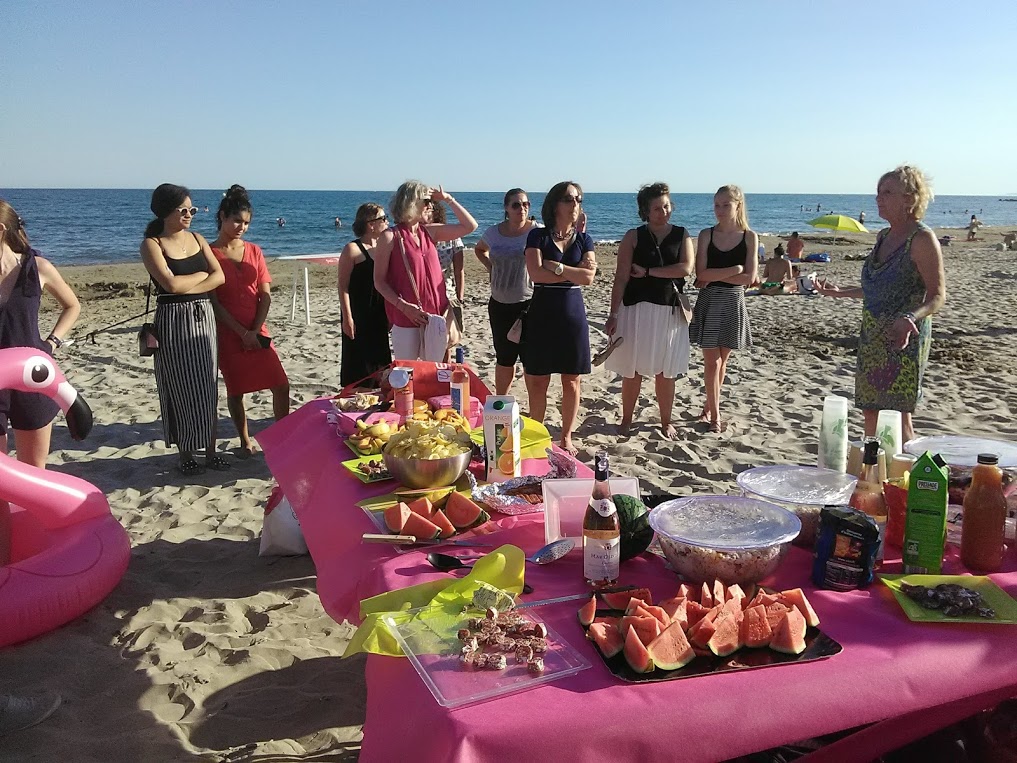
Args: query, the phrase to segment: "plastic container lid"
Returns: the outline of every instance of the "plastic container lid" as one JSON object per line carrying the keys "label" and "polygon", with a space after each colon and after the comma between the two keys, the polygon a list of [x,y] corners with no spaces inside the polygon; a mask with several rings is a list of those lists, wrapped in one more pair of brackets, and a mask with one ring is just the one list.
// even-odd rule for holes
{"label": "plastic container lid", "polygon": [[919,437],[904,444],[903,448],[906,453],[919,457],[927,451],[933,454],[940,454],[951,467],[974,467],[979,453],[994,453],[999,455],[998,465],[1002,468],[1017,469],[1017,444],[994,439],[956,435],[935,435],[933,436]]}
{"label": "plastic container lid", "polygon": [[768,499],[797,504],[823,506],[830,504],[847,504],[858,478],[851,475],[828,469],[795,465],[777,465],[753,468],[738,474],[736,480],[739,487],[745,492]]}
{"label": "plastic container lid", "polygon": [[676,541],[707,548],[738,551],[767,547],[793,540],[801,531],[801,522],[794,513],[769,503],[751,498],[720,495],[693,496],[667,501],[652,509],[649,515],[649,523],[657,533]]}
{"label": "plastic container lid", "polygon": [[410,381],[410,374],[406,369],[400,368],[394,368],[389,375],[389,382],[392,387],[396,389],[400,389],[406,387]]}

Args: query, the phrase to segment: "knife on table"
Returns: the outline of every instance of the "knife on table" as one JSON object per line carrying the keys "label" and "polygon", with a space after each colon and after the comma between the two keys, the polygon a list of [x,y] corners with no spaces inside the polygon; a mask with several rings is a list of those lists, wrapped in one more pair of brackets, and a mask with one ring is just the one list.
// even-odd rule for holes
{"label": "knife on table", "polygon": [[626,586],[618,586],[601,589],[588,591],[580,594],[575,594],[529,602],[522,602],[515,605],[514,609],[522,609],[564,602],[576,600],[588,600],[592,595],[602,593],[617,593],[631,590],[635,590],[637,586],[631,585]]}
{"label": "knife on table", "polygon": [[441,545],[449,545],[483,547],[489,547],[493,544],[486,542],[463,540],[422,540],[410,535],[399,535],[377,534],[366,533],[362,535],[362,542],[367,543],[388,543],[398,545],[428,545],[432,546]]}

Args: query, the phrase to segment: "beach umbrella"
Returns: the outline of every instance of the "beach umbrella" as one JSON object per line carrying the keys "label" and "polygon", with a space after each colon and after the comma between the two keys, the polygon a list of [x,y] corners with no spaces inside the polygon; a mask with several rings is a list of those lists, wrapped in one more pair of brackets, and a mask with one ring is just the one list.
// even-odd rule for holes
{"label": "beach umbrella", "polygon": [[828,229],[833,231],[867,233],[869,232],[864,225],[853,218],[842,215],[833,214],[829,214],[815,218],[807,223],[814,227]]}

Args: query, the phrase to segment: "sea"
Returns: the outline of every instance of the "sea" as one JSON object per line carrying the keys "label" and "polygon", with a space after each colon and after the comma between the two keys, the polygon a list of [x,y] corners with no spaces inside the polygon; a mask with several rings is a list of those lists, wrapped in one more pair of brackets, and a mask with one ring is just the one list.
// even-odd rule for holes
{"label": "sea", "polygon": [[[0,197],[8,201],[23,219],[32,245],[58,265],[89,265],[137,261],[143,231],[150,218],[150,189],[0,189]],[[255,214],[247,238],[261,246],[270,257],[335,253],[353,238],[351,227],[358,205],[372,201],[387,207],[392,191],[249,191]],[[856,218],[864,211],[867,228],[877,230],[882,224],[877,215],[874,195],[776,194],[749,194],[746,202],[751,227],[759,233],[780,234],[816,231],[807,224],[819,214],[834,213]],[[938,196],[930,206],[925,220],[934,227],[965,227],[973,213],[986,225],[1017,227],[1017,200],[983,196]],[[617,242],[628,229],[640,225],[634,193],[585,193],[584,206],[588,216],[588,233],[598,242]],[[671,220],[695,233],[714,223],[711,193],[672,193],[675,210]],[[461,192],[454,195],[478,219],[479,230],[465,241],[473,245],[485,229],[503,219],[503,192]],[[222,196],[222,190],[192,190],[192,201],[200,210],[191,227],[211,240],[216,236],[215,213]],[[529,193],[534,215],[539,218],[543,193]],[[344,225],[337,230],[334,223],[337,215]]]}

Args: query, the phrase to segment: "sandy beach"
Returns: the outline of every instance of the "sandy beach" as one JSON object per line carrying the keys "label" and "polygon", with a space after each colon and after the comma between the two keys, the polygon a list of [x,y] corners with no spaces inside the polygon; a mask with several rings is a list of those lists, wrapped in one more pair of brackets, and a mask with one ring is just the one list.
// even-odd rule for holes
{"label": "sandy beach", "polygon": [[[58,417],[49,465],[99,485],[134,544],[130,566],[120,586],[87,616],[33,641],[0,651],[0,690],[25,694],[44,688],[60,692],[65,702],[52,718],[35,728],[0,741],[0,760],[151,761],[203,760],[330,761],[357,757],[366,700],[362,657],[340,659],[353,627],[333,622],[319,606],[311,558],[259,558],[257,545],[272,478],[260,453],[246,462],[231,456],[232,471],[185,478],[175,472],[176,453],[164,446],[151,359],[137,357],[137,320],[86,342],[87,333],[144,311],[146,275],[140,263],[62,269],[83,303],[72,346],[59,352],[57,362],[95,412],[96,425],[89,439],[75,444]],[[702,355],[694,347],[689,377],[677,382],[675,416],[682,438],[672,442],[661,438],[651,382],[645,382],[631,435],[619,439],[620,378],[600,367],[584,380],[577,438],[585,462],[601,447],[608,448],[613,474],[638,477],[644,493],[691,494],[735,491],[734,475],[746,468],[774,463],[815,464],[822,400],[827,393],[853,397],[855,350],[861,302],[789,295],[747,299],[755,348],[732,356],[722,409],[730,429],[715,435],[692,423],[702,406]],[[1017,253],[995,251],[1007,228],[982,228],[977,242],[964,242],[964,230],[937,230],[955,237],[945,251],[947,303],[936,319],[924,401],[914,417],[917,433],[978,434],[1016,441]],[[293,408],[337,390],[340,329],[334,267],[310,264],[312,325],[304,325],[300,301],[296,320],[290,321],[290,286],[298,263],[269,262],[275,285],[269,323],[292,386]],[[489,291],[484,270],[468,252],[465,324],[471,365],[493,386],[494,358],[486,307]],[[874,234],[851,234],[846,238],[807,234],[806,252],[829,251],[834,261],[801,267],[840,284],[857,284],[861,263],[844,258],[871,248]],[[597,282],[585,294],[594,351],[602,346],[616,247],[601,247]],[[271,396],[261,392],[249,397],[248,410],[255,433],[270,424]],[[239,447],[220,385],[220,450],[234,455]],[[558,434],[560,384],[551,382],[548,426]],[[43,332],[52,324],[54,302],[44,299]],[[862,413],[851,410],[852,438],[861,436]],[[512,390],[525,399],[521,378]],[[764,236],[768,252],[778,240]]]}

